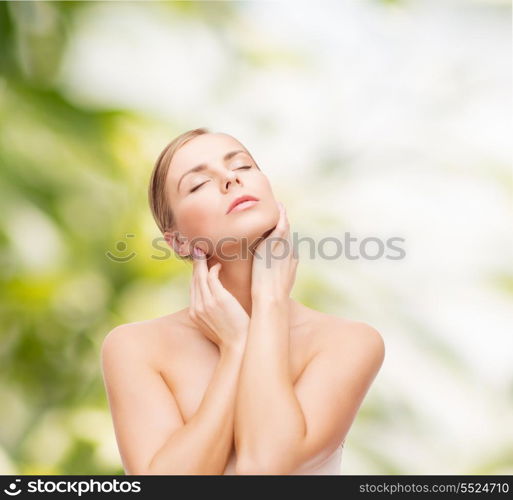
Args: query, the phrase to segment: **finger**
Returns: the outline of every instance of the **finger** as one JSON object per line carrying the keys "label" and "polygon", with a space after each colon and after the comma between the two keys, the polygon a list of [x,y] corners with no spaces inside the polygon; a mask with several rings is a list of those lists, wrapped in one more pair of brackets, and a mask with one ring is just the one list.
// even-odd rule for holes
{"label": "finger", "polygon": [[277,224],[275,230],[278,233],[283,232],[286,222],[286,214],[284,205],[280,202],[278,202],[279,212],[279,219]]}
{"label": "finger", "polygon": [[272,242],[271,246],[271,250],[276,247],[276,242],[281,238],[283,231],[283,221],[284,215],[283,204],[280,202],[276,202],[279,210],[279,217],[278,221],[276,225],[272,231],[264,240],[261,244],[262,246],[266,244],[265,240],[269,240]]}
{"label": "finger", "polygon": [[200,299],[197,289],[196,278],[196,265],[193,257],[193,271],[192,275],[189,289],[190,303],[190,314],[192,319],[194,319],[197,308],[197,304]]}
{"label": "finger", "polygon": [[276,241],[275,241],[273,245],[273,249],[279,247],[282,252],[286,249],[289,253],[291,248],[290,239],[290,227],[286,212],[285,206],[280,202],[280,218],[276,228],[274,237]]}
{"label": "finger", "polygon": [[282,203],[281,206],[281,211],[280,218],[277,225],[276,230],[276,236],[280,238],[286,239],[288,236],[288,232],[289,234],[290,227],[286,211],[286,209]]}
{"label": "finger", "polygon": [[296,261],[296,265],[299,259],[299,255],[297,246],[292,245],[292,259]]}
{"label": "finger", "polygon": [[293,249],[291,261],[291,266],[294,271],[297,269],[298,263],[299,260],[297,255],[294,255],[294,251],[295,253],[296,251],[297,250]]}
{"label": "finger", "polygon": [[277,204],[279,211],[279,218],[277,223],[273,230],[255,247],[256,252],[260,254],[263,249],[268,245],[268,241],[265,241],[270,239],[271,243],[269,250],[272,252],[280,241],[281,237],[282,239],[286,233],[285,231],[286,223],[286,217],[284,209],[284,205],[278,201]]}
{"label": "finger", "polygon": [[[208,274],[208,268],[205,253],[201,254],[196,257],[197,265],[197,279],[196,283],[200,292],[203,303],[204,304],[211,299],[212,295],[208,286],[207,280]],[[199,252],[203,252],[200,249]]]}
{"label": "finger", "polygon": [[195,289],[194,282],[191,278],[191,281],[189,289],[189,295],[190,309],[191,311],[195,309]]}
{"label": "finger", "polygon": [[221,267],[221,262],[217,262],[209,271],[208,276],[208,282],[212,295],[216,296],[221,297],[225,295],[227,291],[223,286],[219,279],[219,274]]}
{"label": "finger", "polygon": [[203,295],[200,283],[200,276],[201,260],[196,253],[195,247],[193,247],[191,254],[193,261],[193,275],[192,277],[193,291],[195,299],[195,306],[198,307],[198,306],[202,307],[204,302]]}

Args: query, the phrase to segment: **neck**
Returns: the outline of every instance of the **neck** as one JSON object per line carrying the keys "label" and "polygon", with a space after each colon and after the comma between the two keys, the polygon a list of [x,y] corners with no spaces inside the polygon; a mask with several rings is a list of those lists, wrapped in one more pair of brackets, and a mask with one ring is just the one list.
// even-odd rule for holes
{"label": "neck", "polygon": [[[249,316],[251,316],[252,308],[251,288],[253,256],[251,254],[246,258],[242,259],[226,260],[221,260],[221,268],[219,272],[219,279],[224,288],[237,299]],[[207,263],[209,268],[217,262],[216,257],[210,257]]]}
{"label": "neck", "polygon": [[[233,253],[228,252],[227,255],[238,257],[231,260],[220,260],[213,256],[209,257],[207,261],[207,266],[209,270],[216,262],[221,262],[221,268],[219,272],[219,279],[224,288],[232,295],[236,298],[248,315],[251,317],[252,309],[252,297],[251,292],[253,257],[252,251],[261,239],[258,239],[253,242],[248,249],[232,248]],[[288,300],[289,313],[297,313],[297,303],[289,297]],[[270,229],[260,237],[264,238],[268,236],[272,229]],[[245,258],[240,258],[242,253]]]}

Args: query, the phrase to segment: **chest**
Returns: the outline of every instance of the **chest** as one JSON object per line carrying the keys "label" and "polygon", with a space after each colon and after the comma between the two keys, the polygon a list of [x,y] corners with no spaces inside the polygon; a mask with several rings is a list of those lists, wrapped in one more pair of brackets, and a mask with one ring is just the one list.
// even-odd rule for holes
{"label": "chest", "polygon": [[[201,336],[184,335],[181,341],[167,338],[159,340],[158,358],[157,362],[160,373],[175,397],[185,423],[196,413],[212,379],[219,361],[219,351],[216,345]],[[309,329],[304,328],[291,329],[289,341],[289,352],[288,361],[290,377],[293,383],[297,381],[312,356],[313,348],[313,341],[312,334]]]}

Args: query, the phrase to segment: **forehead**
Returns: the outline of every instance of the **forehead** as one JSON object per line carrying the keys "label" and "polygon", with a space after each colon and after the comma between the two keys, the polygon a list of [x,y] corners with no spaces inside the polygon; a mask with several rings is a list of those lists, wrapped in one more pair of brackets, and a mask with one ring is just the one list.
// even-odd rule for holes
{"label": "forehead", "polygon": [[174,154],[169,168],[168,179],[172,182],[177,182],[181,175],[190,169],[200,164],[205,163],[210,165],[219,162],[227,152],[237,150],[247,151],[245,147],[238,141],[229,135],[217,133],[208,133],[196,137],[192,139],[185,144]]}

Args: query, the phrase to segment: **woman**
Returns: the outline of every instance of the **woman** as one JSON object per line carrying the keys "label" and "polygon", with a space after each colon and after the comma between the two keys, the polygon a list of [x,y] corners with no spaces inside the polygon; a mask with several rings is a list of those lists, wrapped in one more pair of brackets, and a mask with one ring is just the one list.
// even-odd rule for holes
{"label": "woman", "polygon": [[157,161],[150,180],[149,197],[153,215],[167,242],[180,257],[193,260],[189,307],[162,317],[118,326],[108,333],[102,345],[102,368],[120,454],[126,474],[340,474],[340,461],[343,443],[358,410],[384,359],[384,345],[381,335],[369,325],[313,310],[289,298],[295,275],[298,257],[291,250],[289,225],[284,207],[275,200],[269,181],[245,147],[232,136],[199,128],[180,135],[164,149]]}

